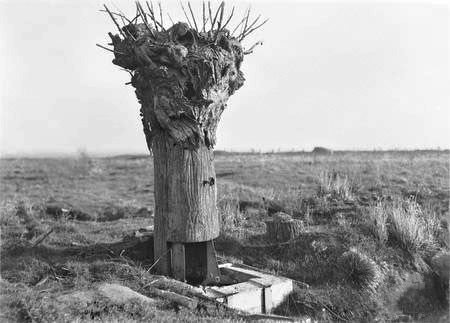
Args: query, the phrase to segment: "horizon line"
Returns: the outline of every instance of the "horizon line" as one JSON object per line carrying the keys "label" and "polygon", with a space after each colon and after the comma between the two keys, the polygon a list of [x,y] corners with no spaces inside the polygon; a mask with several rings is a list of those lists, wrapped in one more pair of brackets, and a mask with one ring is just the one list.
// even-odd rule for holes
{"label": "horizon line", "polygon": [[[311,149],[300,148],[284,149],[279,148],[273,149],[257,149],[253,148],[247,149],[214,149],[213,151],[217,153],[242,154],[279,154],[308,153],[312,153],[313,149],[317,147],[326,148],[333,152],[338,153],[353,152],[357,153],[378,152],[450,152],[450,147],[441,147],[415,148],[399,148],[395,147],[387,148],[349,148],[337,149],[321,146],[316,146]],[[91,157],[96,157],[100,158],[105,157],[130,156],[151,156],[151,152],[145,151],[98,151],[96,152],[83,149],[78,149],[77,151],[69,152],[58,152],[54,151],[32,152],[0,153],[0,159],[19,158],[50,158],[77,157],[85,155]]]}

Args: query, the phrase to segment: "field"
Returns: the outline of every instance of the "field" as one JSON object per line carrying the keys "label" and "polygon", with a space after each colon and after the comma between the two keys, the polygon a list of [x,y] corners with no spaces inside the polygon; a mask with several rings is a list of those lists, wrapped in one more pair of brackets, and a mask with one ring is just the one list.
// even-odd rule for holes
{"label": "field", "polygon": [[[218,189],[218,207],[221,215],[222,233],[215,243],[220,261],[240,262],[295,279],[297,283],[294,293],[276,310],[276,314],[300,318],[310,317],[320,322],[418,321],[423,322],[445,322],[448,318],[448,278],[439,269],[439,255],[449,251],[448,219],[449,215],[449,151],[420,151],[410,152],[393,151],[389,152],[337,152],[331,155],[315,155],[308,153],[251,154],[218,152],[215,157]],[[160,299],[150,310],[139,303],[118,307],[101,301],[61,311],[54,299],[71,290],[85,290],[98,282],[116,282],[146,294],[146,285],[155,279],[151,261],[128,254],[92,250],[90,246],[112,244],[140,229],[153,225],[153,165],[150,156],[121,156],[106,158],[96,158],[82,154],[73,158],[0,159],[1,201],[1,282],[0,321],[5,322],[88,321],[93,320],[114,321],[217,322],[245,320],[242,314],[207,304],[192,312]],[[302,232],[297,239],[283,243],[271,242],[265,234],[265,221],[279,209],[304,222]],[[53,230],[40,244],[35,241],[53,226]]]}

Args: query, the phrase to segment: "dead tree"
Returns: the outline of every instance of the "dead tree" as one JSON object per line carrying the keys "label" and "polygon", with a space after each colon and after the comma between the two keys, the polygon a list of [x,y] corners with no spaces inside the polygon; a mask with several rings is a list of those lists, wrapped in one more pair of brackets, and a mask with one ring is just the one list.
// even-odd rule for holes
{"label": "dead tree", "polygon": [[190,4],[181,5],[187,22],[172,23],[170,28],[166,27],[162,8],[147,2],[145,7],[136,2],[136,17],[129,19],[119,12],[112,12],[104,5],[105,11],[113,21],[120,34],[110,34],[112,49],[97,45],[114,53],[113,64],[120,66],[131,74],[131,83],[141,106],[140,114],[148,148],[153,154],[155,179],[154,258],[161,273],[172,275],[181,280],[185,280],[187,276],[204,278],[218,276],[218,271],[212,242],[219,234],[219,220],[216,205],[216,178],[213,161],[213,148],[216,142],[216,129],[229,97],[244,84],[244,76],[240,69],[245,54],[251,53],[256,44],[245,51],[241,43],[243,39],[266,22],[259,23],[259,16],[251,22],[249,9],[232,32],[227,28],[234,14],[234,7],[230,14],[225,14],[225,6],[223,2],[213,11],[209,2],[203,3],[201,20],[197,20]]}

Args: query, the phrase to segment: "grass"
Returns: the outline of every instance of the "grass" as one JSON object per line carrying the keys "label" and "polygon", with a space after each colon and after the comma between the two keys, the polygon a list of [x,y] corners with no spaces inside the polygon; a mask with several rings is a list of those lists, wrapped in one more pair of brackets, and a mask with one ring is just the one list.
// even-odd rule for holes
{"label": "grass", "polygon": [[385,243],[388,239],[396,243],[414,259],[417,266],[427,271],[427,266],[424,261],[432,255],[439,247],[437,240],[439,233],[443,228],[440,227],[440,221],[434,212],[429,209],[424,209],[415,199],[411,198],[396,198],[391,201],[381,201],[370,207],[368,211],[368,226],[370,230],[379,242]]}
{"label": "grass", "polygon": [[371,258],[355,249],[354,248],[342,254],[339,260],[339,264],[344,274],[345,279],[358,288],[365,289],[371,292],[375,292],[376,289],[380,284],[383,279],[383,274],[379,267]]}
{"label": "grass", "polygon": [[[306,315],[325,321],[334,322],[342,319],[359,322],[394,319],[398,313],[390,309],[402,299],[391,290],[401,289],[405,276],[420,271],[415,264],[419,258],[425,263],[434,250],[448,250],[449,237],[445,219],[449,216],[449,152],[336,153],[331,156],[314,156],[310,154],[220,154],[215,160],[218,188],[218,209],[221,216],[222,232],[215,245],[221,261],[241,262],[303,282],[293,295],[276,311],[281,314],[300,317]],[[82,153],[77,158],[55,159],[0,159],[1,294],[0,305],[1,319],[12,321],[52,321],[53,311],[47,301],[72,290],[85,290],[99,282],[118,282],[138,291],[154,277],[146,262],[127,254],[69,252],[74,245],[88,247],[98,243],[112,243],[139,229],[154,224],[150,211],[143,217],[139,210],[153,210],[153,169],[150,157],[125,156],[114,158],[94,158]],[[125,307],[116,307],[99,301],[86,307],[81,307],[70,313],[72,320],[135,321],[155,320],[170,322],[215,322],[240,320],[236,313],[205,305],[193,312],[159,301],[157,306],[148,311],[135,304]],[[274,201],[307,225],[298,240],[285,245],[274,244],[266,240],[264,220],[268,218],[262,198]],[[427,304],[434,299],[427,292],[409,293],[403,303],[413,304],[416,300]],[[34,240],[54,225],[54,231],[36,248],[30,247]],[[48,212],[49,206],[67,209],[69,212]],[[242,209],[242,202],[257,206]]]}
{"label": "grass", "polygon": [[374,236],[379,242],[384,243],[387,241],[388,237],[387,223],[389,214],[387,208],[388,204],[382,202],[378,202],[370,207],[368,210],[368,219],[367,223],[369,229]]}
{"label": "grass", "polygon": [[347,174],[333,171],[324,170],[320,172],[318,179],[319,179],[319,185],[317,194],[321,197],[335,199],[341,199],[345,201],[351,201],[355,198],[353,192],[354,188]]}

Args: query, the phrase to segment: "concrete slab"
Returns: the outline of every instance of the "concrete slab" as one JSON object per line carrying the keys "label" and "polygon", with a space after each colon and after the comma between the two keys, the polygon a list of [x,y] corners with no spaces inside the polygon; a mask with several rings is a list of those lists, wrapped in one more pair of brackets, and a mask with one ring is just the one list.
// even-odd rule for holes
{"label": "concrete slab", "polygon": [[207,296],[225,304],[231,308],[241,310],[252,314],[269,313],[276,307],[281,304],[287,295],[293,291],[293,281],[284,277],[263,273],[256,268],[244,265],[236,264],[224,264],[219,266],[221,274],[239,281],[235,284],[224,286],[213,286],[207,287],[205,291]]}

